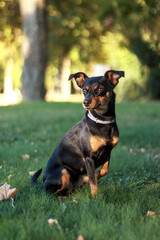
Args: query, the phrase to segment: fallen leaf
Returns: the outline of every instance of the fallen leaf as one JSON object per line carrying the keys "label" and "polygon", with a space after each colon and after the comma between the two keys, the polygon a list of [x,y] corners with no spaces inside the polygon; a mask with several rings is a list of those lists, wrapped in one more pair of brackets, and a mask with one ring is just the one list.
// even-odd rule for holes
{"label": "fallen leaf", "polygon": [[11,178],[15,175],[12,174],[11,173],[8,177],[9,180]]}
{"label": "fallen leaf", "polygon": [[62,230],[59,224],[57,219],[53,219],[51,218],[47,220],[49,221],[48,222],[49,226],[53,226],[55,223],[61,232]]}
{"label": "fallen leaf", "polygon": [[27,154],[23,154],[25,155],[22,155],[22,158],[25,160],[27,160],[31,157]]}
{"label": "fallen leaf", "polygon": [[36,171],[29,171],[29,175],[31,176],[35,175],[33,174],[36,173]]}
{"label": "fallen leaf", "polygon": [[55,219],[50,219],[52,218],[48,219],[48,222],[49,226],[53,226],[54,222],[55,224]]}
{"label": "fallen leaf", "polygon": [[129,151],[132,155],[133,155],[137,154],[132,150],[134,149],[130,148]]}
{"label": "fallen leaf", "polygon": [[138,152],[145,153],[145,149],[144,148],[140,148],[135,150]]}
{"label": "fallen leaf", "polygon": [[151,217],[151,218],[155,217],[155,212],[151,211],[148,210],[147,213],[147,217]]}
{"label": "fallen leaf", "polygon": [[75,198],[73,201],[74,202],[77,204],[78,204],[78,202]]}
{"label": "fallen leaf", "polygon": [[160,159],[160,154],[157,154],[157,156],[156,154],[154,158],[156,159]]}
{"label": "fallen leaf", "polygon": [[81,235],[79,235],[77,239],[78,240],[85,240],[83,236]]}
{"label": "fallen leaf", "polygon": [[12,196],[12,198],[17,194],[18,190],[17,188],[10,189],[10,185],[7,183],[3,183],[5,184],[1,186],[0,189],[0,200],[7,199],[11,198]]}

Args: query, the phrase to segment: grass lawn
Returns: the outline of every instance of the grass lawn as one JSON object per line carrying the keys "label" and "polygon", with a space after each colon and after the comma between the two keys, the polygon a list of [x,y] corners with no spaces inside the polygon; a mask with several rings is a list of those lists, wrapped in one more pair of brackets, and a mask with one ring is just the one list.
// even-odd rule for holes
{"label": "grass lawn", "polygon": [[[11,199],[0,201],[0,240],[44,240],[48,239],[67,240],[77,239],[78,235],[83,235],[86,240],[104,240],[108,239],[127,240],[151,240],[160,239],[160,102],[140,103],[122,103],[116,104],[117,120],[120,132],[120,140],[118,144],[112,152],[109,174],[98,181],[99,189],[97,199],[92,199],[89,186],[87,185],[73,193],[65,200],[61,200],[51,195],[47,195],[42,189],[37,189],[30,184],[30,178],[29,171],[37,170],[42,167],[44,169],[48,160],[56,145],[67,130],[84,116],[84,111],[81,104],[69,103],[52,103],[38,102],[6,107],[0,107],[0,186],[7,181],[12,187],[16,187],[20,190],[14,199],[14,207],[13,209]],[[56,219],[60,225],[54,224],[51,228],[48,224],[48,218]],[[147,217],[147,210],[155,212],[154,217]],[[38,180],[42,182],[42,175]],[[7,177],[13,175],[10,179]]]}

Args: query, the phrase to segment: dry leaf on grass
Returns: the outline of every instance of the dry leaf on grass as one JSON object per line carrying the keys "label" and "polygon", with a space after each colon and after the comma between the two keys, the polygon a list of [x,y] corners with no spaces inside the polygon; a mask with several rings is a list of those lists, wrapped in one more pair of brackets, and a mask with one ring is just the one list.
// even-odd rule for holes
{"label": "dry leaf on grass", "polygon": [[132,150],[134,149],[130,148],[129,151],[132,155],[133,155],[137,154]]}
{"label": "dry leaf on grass", "polygon": [[27,154],[23,154],[25,155],[22,155],[22,158],[25,160],[27,160],[31,157]]}
{"label": "dry leaf on grass", "polygon": [[55,223],[61,232],[62,230],[59,224],[57,219],[53,219],[51,218],[47,220],[49,221],[48,222],[49,226],[53,226]]}
{"label": "dry leaf on grass", "polygon": [[145,153],[145,149],[143,148],[139,148],[135,150],[138,152]]}
{"label": "dry leaf on grass", "polygon": [[75,198],[73,201],[74,202],[77,204],[78,204],[78,202]]}
{"label": "dry leaf on grass", "polygon": [[151,217],[151,218],[155,217],[155,212],[151,211],[148,210],[147,213],[147,217]]}
{"label": "dry leaf on grass", "polygon": [[1,186],[0,189],[0,200],[12,198],[17,194],[18,190],[17,188],[10,189],[10,185],[7,183],[3,183],[5,184]]}
{"label": "dry leaf on grass", "polygon": [[11,178],[15,176],[12,174],[11,173],[8,177],[9,180]]}
{"label": "dry leaf on grass", "polygon": [[79,235],[77,239],[78,240],[85,240],[83,236],[81,235]]}
{"label": "dry leaf on grass", "polygon": [[36,173],[36,171],[29,171],[29,175],[31,176],[35,175],[33,174]]}
{"label": "dry leaf on grass", "polygon": [[157,156],[156,154],[154,158],[156,159],[160,159],[160,154],[157,154]]}
{"label": "dry leaf on grass", "polygon": [[129,151],[132,155],[136,155],[136,152],[145,153],[147,151],[143,148],[139,148],[134,151],[131,147],[129,150]]}

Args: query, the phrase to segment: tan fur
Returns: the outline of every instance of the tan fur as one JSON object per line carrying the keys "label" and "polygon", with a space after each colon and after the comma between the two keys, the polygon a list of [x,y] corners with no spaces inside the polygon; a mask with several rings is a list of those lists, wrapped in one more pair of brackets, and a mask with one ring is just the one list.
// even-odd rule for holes
{"label": "tan fur", "polygon": [[98,136],[91,136],[90,140],[91,148],[92,148],[92,152],[94,152],[98,151],[99,147],[100,149],[101,147],[106,145],[107,141],[107,139],[106,138],[102,138]]}
{"label": "tan fur", "polygon": [[119,74],[111,72],[108,72],[108,76],[109,80],[110,81],[112,85],[116,86],[118,82],[118,78],[120,77]]}
{"label": "tan fur", "polygon": [[70,180],[70,176],[67,170],[65,169],[63,169],[62,172],[62,178],[61,176],[62,183],[62,187],[55,192],[55,194],[56,194],[64,189],[67,184],[68,184]]}
{"label": "tan fur", "polygon": [[90,183],[91,190],[91,194],[94,198],[97,194],[98,190],[97,182],[96,184],[93,184],[91,181]]}
{"label": "tan fur", "polygon": [[109,92],[106,92],[106,97],[109,98],[110,94]]}
{"label": "tan fur", "polygon": [[75,80],[76,80],[77,85],[80,87],[82,87],[82,86],[84,83],[85,79],[83,74],[81,73],[79,73]]}
{"label": "tan fur", "polygon": [[96,179],[98,180],[105,175],[108,174],[109,162],[110,161],[106,161],[103,165],[101,169],[102,170],[97,171],[96,174]]}
{"label": "tan fur", "polygon": [[95,84],[94,89],[97,89],[98,87],[98,85],[96,85]]}
{"label": "tan fur", "polygon": [[111,143],[112,143],[112,146],[116,146],[119,140],[119,137],[114,136]]}
{"label": "tan fur", "polygon": [[84,177],[83,175],[83,182],[87,184],[88,182],[89,184],[89,178],[86,174]]}

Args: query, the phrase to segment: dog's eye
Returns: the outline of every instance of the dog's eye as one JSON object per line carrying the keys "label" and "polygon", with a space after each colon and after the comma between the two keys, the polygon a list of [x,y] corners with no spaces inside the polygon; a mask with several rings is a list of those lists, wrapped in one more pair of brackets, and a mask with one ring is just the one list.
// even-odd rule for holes
{"label": "dog's eye", "polygon": [[102,90],[102,88],[97,88],[95,91],[96,94],[100,94]]}

